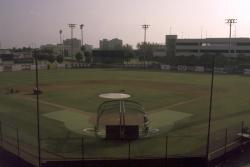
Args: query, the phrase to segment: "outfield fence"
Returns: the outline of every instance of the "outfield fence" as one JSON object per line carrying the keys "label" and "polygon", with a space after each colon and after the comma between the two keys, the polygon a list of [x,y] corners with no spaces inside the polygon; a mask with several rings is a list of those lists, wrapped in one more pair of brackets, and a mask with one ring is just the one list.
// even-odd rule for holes
{"label": "outfield fence", "polygon": [[[196,157],[206,157],[206,146],[207,142],[206,139],[207,135],[206,134],[194,136],[195,135],[172,135],[170,133],[166,136],[155,136],[148,138],[144,138],[137,140],[108,140],[92,137],[88,137],[84,136],[80,137],[71,137],[57,138],[53,137],[49,138],[41,138],[41,158],[42,162],[53,161],[78,160],[96,160],[107,159],[111,160],[132,159],[173,158]],[[31,163],[37,166],[38,160],[38,156],[37,144],[35,144],[36,139],[34,136],[34,143],[29,143],[22,138],[22,130],[16,127],[1,123],[0,124],[0,143],[2,148]],[[211,160],[224,155],[231,151],[244,145],[246,141],[240,136],[238,134],[243,132],[245,126],[243,122],[241,122],[225,129],[211,132],[210,141],[210,152],[209,157]]]}
{"label": "outfield fence", "polygon": [[[195,66],[181,65],[177,65],[161,64],[157,63],[139,64],[99,64],[73,63],[69,63],[67,64],[38,64],[38,68],[39,70],[68,69],[75,69],[96,68],[111,68],[132,69],[143,69],[156,70],[169,71],[190,72],[208,73],[212,71],[211,67],[209,66]],[[250,67],[240,67],[236,66],[232,67],[231,66],[225,67],[217,67],[215,63],[215,70],[214,68],[215,73],[220,74],[237,74],[250,75]],[[0,65],[0,72],[7,72],[26,71],[31,71],[36,69],[34,64],[15,64],[11,65]]]}

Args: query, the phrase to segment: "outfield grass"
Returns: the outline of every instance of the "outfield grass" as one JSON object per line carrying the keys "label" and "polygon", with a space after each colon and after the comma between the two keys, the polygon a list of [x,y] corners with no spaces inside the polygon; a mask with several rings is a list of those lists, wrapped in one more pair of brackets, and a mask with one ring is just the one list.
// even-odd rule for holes
{"label": "outfield grass", "polygon": [[[146,139],[135,142],[138,148],[135,154],[139,154],[146,150],[153,154],[163,154],[160,143],[164,143],[164,136],[168,135],[181,136],[189,135],[194,137],[189,138],[181,137],[172,137],[170,141],[172,146],[169,151],[174,154],[193,151],[203,148],[207,131],[207,122],[209,106],[210,85],[211,75],[202,73],[185,73],[154,71],[142,71],[110,69],[81,69],[79,70],[58,70],[40,71],[39,75],[40,87],[43,93],[40,97],[41,121],[41,138],[57,137],[80,137],[85,134],[80,129],[94,127],[93,122],[90,121],[95,115],[98,106],[103,100],[98,98],[98,94],[106,92],[117,92],[123,90],[127,93],[131,94],[131,99],[139,102],[144,105],[152,122],[150,126],[161,129],[158,135],[150,139]],[[12,127],[18,127],[21,131],[21,137],[24,142],[35,145],[36,141],[36,108],[35,97],[31,95],[35,82],[34,72],[30,71],[23,72],[8,72],[0,73],[0,120],[9,130]],[[212,128],[213,133],[218,133],[220,137],[222,132],[227,126],[234,130],[240,127],[242,121],[249,125],[250,111],[250,95],[248,91],[250,87],[250,77],[234,75],[215,75],[214,99],[212,117],[213,121]],[[45,148],[53,148],[54,151],[59,152],[64,150],[73,152],[75,149],[79,151],[80,141],[75,142],[71,141],[69,145],[65,142],[61,142],[43,142]],[[100,147],[88,151],[89,155],[95,155],[97,151],[101,156],[112,152],[112,148],[108,147],[106,143],[98,139],[88,138],[87,142],[89,147],[93,148],[93,145]],[[127,146],[120,143],[115,145],[117,149],[126,150]],[[16,131],[5,130],[3,134],[8,134],[14,137]],[[10,87],[20,91],[16,94],[9,94]],[[188,149],[183,150],[183,147],[188,147]],[[156,143],[160,146],[155,148]],[[99,144],[95,144],[97,139]]]}

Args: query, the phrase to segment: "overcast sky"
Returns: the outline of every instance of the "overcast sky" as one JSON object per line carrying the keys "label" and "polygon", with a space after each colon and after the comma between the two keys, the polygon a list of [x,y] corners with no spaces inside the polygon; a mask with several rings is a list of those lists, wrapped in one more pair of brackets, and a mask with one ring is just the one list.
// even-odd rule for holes
{"label": "overcast sky", "polygon": [[[84,24],[84,42],[93,45],[97,47],[100,39],[107,38],[120,38],[126,43],[134,45],[143,40],[143,29],[139,26],[145,23],[150,25],[148,32],[147,40],[153,42],[164,43],[166,34],[176,34],[184,38],[200,38],[202,33],[204,37],[228,37],[228,25],[224,23],[226,18],[238,18],[236,29],[237,36],[246,37],[250,36],[250,0],[0,0],[0,41],[2,48],[29,46],[34,46],[38,47],[42,44],[50,43],[54,44],[59,43],[59,29],[63,30],[64,39],[70,37],[70,30],[67,25],[69,23]],[[74,31],[74,36],[80,38],[80,30],[78,26]],[[235,26],[233,26],[233,36],[235,33]]]}

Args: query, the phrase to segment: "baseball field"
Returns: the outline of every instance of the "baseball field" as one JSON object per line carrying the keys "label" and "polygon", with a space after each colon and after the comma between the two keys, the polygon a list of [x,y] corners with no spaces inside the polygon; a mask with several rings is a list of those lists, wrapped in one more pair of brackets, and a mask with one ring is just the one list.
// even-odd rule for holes
{"label": "baseball field", "polygon": [[[42,93],[39,97],[41,139],[42,149],[53,153],[75,157],[79,155],[81,151],[81,138],[84,137],[85,154],[86,158],[119,157],[126,156],[127,152],[127,143],[123,141],[109,141],[99,138],[84,130],[93,128],[95,124],[96,113],[98,107],[104,100],[97,97],[100,93],[117,92],[123,91],[131,95],[130,99],[139,102],[144,106],[150,121],[150,127],[159,130],[151,136],[131,142],[131,152],[134,157],[153,156],[164,156],[165,152],[165,137],[169,135],[168,142],[168,154],[173,155],[188,155],[197,154],[204,155],[206,141],[210,92],[211,74],[207,73],[172,72],[160,71],[138,70],[106,69],[68,69],[66,70],[55,70],[39,71],[39,83]],[[15,138],[17,127],[19,132],[20,144],[33,146],[37,146],[37,129],[36,96],[32,94],[35,86],[35,71],[22,71],[20,72],[6,72],[0,73],[0,119],[2,126],[2,135],[11,138]],[[211,145],[211,150],[214,144],[223,143],[226,128],[228,128],[228,136],[232,138],[236,137],[241,128],[242,120],[246,127],[250,123],[250,77],[237,75],[216,74],[214,82],[214,91],[212,112]]]}

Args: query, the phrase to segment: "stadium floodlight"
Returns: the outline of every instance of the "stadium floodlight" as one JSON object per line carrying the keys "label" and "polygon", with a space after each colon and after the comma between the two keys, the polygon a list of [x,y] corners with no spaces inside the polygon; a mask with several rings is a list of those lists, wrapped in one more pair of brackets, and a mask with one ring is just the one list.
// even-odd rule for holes
{"label": "stadium floodlight", "polygon": [[229,24],[229,55],[231,52],[231,35],[232,25],[237,23],[237,19],[226,19],[226,24]]}
{"label": "stadium floodlight", "polygon": [[141,25],[144,30],[144,43],[146,43],[146,32],[150,25],[146,24],[142,25]]}
{"label": "stadium floodlight", "polygon": [[63,32],[60,28],[59,32],[60,38],[61,52],[61,56],[63,56],[63,49],[62,36],[62,32]]}
{"label": "stadium floodlight", "polygon": [[82,24],[80,25],[81,35],[81,44],[83,47],[83,30],[84,24]]}
{"label": "stadium floodlight", "polygon": [[62,44],[62,30],[60,28],[59,32],[60,38],[60,44]]}
{"label": "stadium floodlight", "polygon": [[68,24],[68,25],[71,30],[71,55],[73,58],[73,29],[75,28],[76,24]]}
{"label": "stadium floodlight", "polygon": [[146,24],[142,24],[144,25],[141,25],[144,30],[144,40],[143,47],[144,45],[143,49],[144,47],[143,51],[144,49],[144,58],[143,56],[144,60],[144,67],[146,67],[146,56],[145,58],[146,50],[146,41],[147,29],[148,29],[150,25]]}

